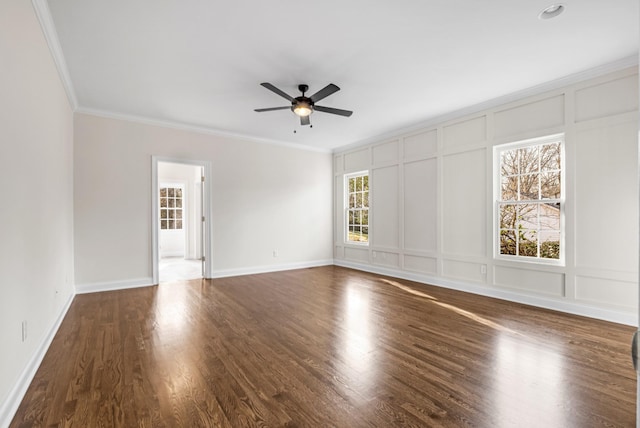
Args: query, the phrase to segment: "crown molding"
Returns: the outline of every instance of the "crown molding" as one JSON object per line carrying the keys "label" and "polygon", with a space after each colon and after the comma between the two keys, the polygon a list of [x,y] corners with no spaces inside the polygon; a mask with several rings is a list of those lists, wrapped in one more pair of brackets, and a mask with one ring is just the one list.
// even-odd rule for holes
{"label": "crown molding", "polygon": [[293,149],[323,153],[332,153],[332,149],[327,149],[284,142],[231,132],[208,127],[188,124],[176,121],[156,119],[140,116],[119,113],[106,110],[96,109],[79,106],[74,113],[90,115],[103,118],[120,120],[147,125],[162,127],[208,135],[258,143],[274,145]]}
{"label": "crown molding", "polygon": [[531,87],[448,113],[430,118],[409,126],[396,129],[377,136],[371,137],[333,149],[333,153],[339,153],[374,143],[397,138],[403,135],[415,132],[436,126],[449,121],[461,118],[492,109],[530,97],[539,95],[611,73],[620,71],[638,65],[640,58],[636,55],[632,55],[613,62],[589,69]]}
{"label": "crown molding", "polygon": [[44,36],[57,69],[63,86],[73,111],[78,108],[78,102],[61,46],[58,39],[54,23],[51,16],[50,10],[48,6],[47,0],[32,0],[33,7],[41,27]]}
{"label": "crown molding", "polygon": [[324,153],[338,153],[384,140],[397,138],[402,135],[432,127],[445,122],[467,116],[526,98],[537,95],[616,71],[638,65],[638,56],[634,55],[609,63],[519,91],[445,114],[429,118],[408,126],[394,129],[390,131],[332,149],[319,148],[274,140],[202,126],[188,124],[176,121],[157,119],[107,111],[79,106],[77,98],[49,8],[46,0],[32,0],[34,9],[69,101],[74,112],[144,124],[164,127],[211,135],[285,147],[294,149]]}

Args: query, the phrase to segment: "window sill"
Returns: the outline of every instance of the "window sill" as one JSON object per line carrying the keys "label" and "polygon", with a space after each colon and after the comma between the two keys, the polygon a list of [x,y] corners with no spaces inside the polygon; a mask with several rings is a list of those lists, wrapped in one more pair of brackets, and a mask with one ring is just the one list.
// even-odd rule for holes
{"label": "window sill", "polygon": [[367,247],[369,246],[369,242],[365,242],[349,241],[345,241],[344,240],[343,245],[347,246],[360,247]]}
{"label": "window sill", "polygon": [[498,256],[493,258],[496,265],[510,266],[522,266],[524,265],[529,267],[548,268],[544,270],[556,271],[564,270],[566,266],[565,261],[561,259],[560,260],[550,259],[543,259],[527,260],[520,258],[514,258],[502,256]]}

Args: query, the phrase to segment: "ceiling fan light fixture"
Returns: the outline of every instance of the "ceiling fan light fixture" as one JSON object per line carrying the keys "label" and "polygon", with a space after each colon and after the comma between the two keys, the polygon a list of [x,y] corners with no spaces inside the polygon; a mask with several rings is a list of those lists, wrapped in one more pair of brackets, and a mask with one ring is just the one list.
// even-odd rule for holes
{"label": "ceiling fan light fixture", "polygon": [[295,114],[301,117],[305,117],[310,115],[313,111],[312,107],[308,102],[304,101],[300,101],[296,103],[296,104],[292,109]]}
{"label": "ceiling fan light fixture", "polygon": [[325,87],[310,97],[304,96],[308,89],[308,85],[301,83],[298,87],[302,95],[295,98],[267,82],[262,82],[261,86],[290,101],[290,105],[288,106],[255,109],[256,112],[266,112],[280,110],[290,109],[294,114],[300,118],[300,124],[304,126],[308,125],[312,127],[309,117],[314,111],[348,117],[352,115],[352,111],[316,105],[317,102],[327,97],[340,90],[338,86],[334,84],[330,84]]}
{"label": "ceiling fan light fixture", "polygon": [[551,19],[558,16],[559,15],[564,12],[565,8],[566,7],[562,4],[552,4],[540,12],[538,16],[539,19],[544,20]]}

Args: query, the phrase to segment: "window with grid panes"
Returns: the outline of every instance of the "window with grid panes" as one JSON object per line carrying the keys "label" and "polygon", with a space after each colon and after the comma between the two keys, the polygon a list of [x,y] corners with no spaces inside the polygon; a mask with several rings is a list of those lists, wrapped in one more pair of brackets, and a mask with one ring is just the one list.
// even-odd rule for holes
{"label": "window with grid panes", "polygon": [[164,230],[178,230],[183,229],[183,189],[179,187],[162,187],[160,190],[160,228]]}
{"label": "window with grid panes", "polygon": [[346,176],[346,218],[346,241],[357,243],[368,243],[369,239],[369,177],[367,172],[352,174]]}
{"label": "window with grid panes", "polygon": [[496,159],[499,164],[498,176],[499,186],[497,193],[496,213],[498,236],[497,255],[501,257],[535,261],[560,261],[562,257],[562,244],[563,240],[561,224],[564,206],[562,190],[563,178],[563,147],[564,137],[560,135],[505,145],[497,148]]}

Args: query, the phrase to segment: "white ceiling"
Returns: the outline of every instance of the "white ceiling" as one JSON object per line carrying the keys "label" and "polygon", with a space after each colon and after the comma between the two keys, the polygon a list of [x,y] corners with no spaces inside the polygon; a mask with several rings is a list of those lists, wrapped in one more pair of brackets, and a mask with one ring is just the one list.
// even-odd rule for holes
{"label": "white ceiling", "polygon": [[[91,111],[191,126],[232,134],[329,150],[389,133],[480,103],[586,70],[638,56],[639,10],[638,0],[565,0],[566,12],[551,20],[538,20],[538,14],[554,0],[399,0],[249,1],[189,0],[47,0],[80,111]],[[288,105],[286,100],[258,85],[267,81],[296,97],[298,83],[310,85],[309,95],[332,82],[343,89],[317,104],[355,111],[350,118],[315,112],[311,117],[313,128],[301,127],[298,119],[290,110],[256,113],[252,109]]]}

